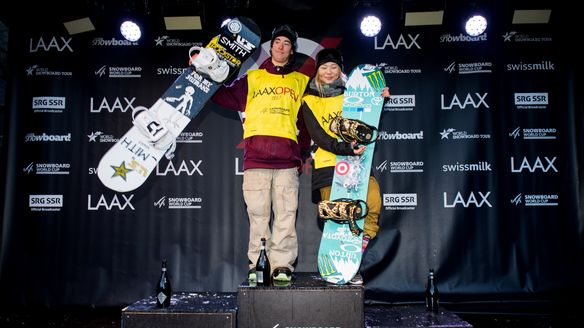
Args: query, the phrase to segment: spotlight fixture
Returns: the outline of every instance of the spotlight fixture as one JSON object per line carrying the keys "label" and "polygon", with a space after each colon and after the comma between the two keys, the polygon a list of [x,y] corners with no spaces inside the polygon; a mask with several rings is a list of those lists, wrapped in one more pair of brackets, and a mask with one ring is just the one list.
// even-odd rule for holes
{"label": "spotlight fixture", "polygon": [[77,33],[82,33],[95,30],[95,27],[89,17],[68,21],[63,23],[69,34],[70,35],[79,34]]}
{"label": "spotlight fixture", "polygon": [[467,20],[465,25],[465,29],[466,33],[470,36],[477,36],[482,34],[486,30],[487,26],[487,21],[483,16],[479,15],[474,15]]}
{"label": "spotlight fixture", "polygon": [[202,28],[201,20],[201,16],[165,16],[164,19],[166,30],[201,30]]}
{"label": "spotlight fixture", "polygon": [[363,18],[360,27],[362,34],[368,37],[373,37],[377,35],[380,31],[382,25],[380,19],[375,16],[370,15]]}
{"label": "spotlight fixture", "polygon": [[139,40],[141,36],[141,29],[135,22],[127,20],[129,21],[125,21],[121,24],[120,29],[122,36],[129,41],[134,42]]}

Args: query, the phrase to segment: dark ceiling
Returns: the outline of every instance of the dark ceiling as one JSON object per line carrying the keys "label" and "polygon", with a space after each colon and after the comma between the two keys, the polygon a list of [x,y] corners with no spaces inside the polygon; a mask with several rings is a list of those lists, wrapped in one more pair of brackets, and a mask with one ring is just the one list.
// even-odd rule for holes
{"label": "dark ceiling", "polygon": [[[352,0],[233,0],[68,0],[21,2],[0,1],[0,20],[4,21],[8,27],[24,23],[38,25],[51,21],[67,21],[88,16],[94,19],[98,19],[128,13],[158,17],[167,16],[182,16],[196,14],[202,16],[203,26],[207,23],[213,24],[225,14],[240,15],[259,14],[275,21],[289,20],[292,16],[301,17],[306,14],[317,17],[318,13],[324,13],[326,7],[336,9],[343,7],[351,6],[364,1]],[[381,0],[368,0],[367,3],[376,3]]]}
{"label": "dark ceiling", "polygon": [[[155,28],[163,28],[163,16],[178,16],[201,15],[203,30],[214,31],[224,18],[239,15],[250,16],[263,29],[270,30],[275,26],[286,23],[292,23],[300,34],[310,38],[310,34],[319,35],[329,24],[342,25],[352,25],[337,17],[340,12],[345,19],[353,13],[356,18],[360,10],[366,8],[382,10],[388,14],[385,22],[395,23],[394,27],[403,26],[405,11],[427,11],[444,10],[444,27],[451,30],[454,24],[460,25],[460,10],[477,9],[485,9],[502,22],[510,23],[514,9],[552,9],[550,24],[542,28],[558,30],[564,26],[570,26],[569,12],[575,12],[560,0],[54,0],[29,1],[1,0],[0,5],[0,19],[9,30],[26,30],[28,25],[33,25],[35,31],[46,31],[51,26],[66,32],[62,23],[85,17],[90,17],[97,30],[106,31],[115,27],[111,22],[125,15],[141,15],[149,20]],[[0,45],[0,49],[5,48],[5,43]]]}
{"label": "dark ceiling", "polygon": [[278,23],[297,20],[310,21],[317,26],[340,10],[349,10],[366,7],[390,7],[394,10],[412,9],[418,11],[438,10],[453,11],[463,7],[488,8],[494,12],[499,13],[513,9],[541,9],[553,6],[559,7],[559,1],[547,0],[362,0],[68,0],[18,1],[2,0],[0,4],[0,18],[8,27],[20,24],[28,24],[41,25],[50,21],[66,21],[88,16],[95,20],[125,13],[140,14],[157,17],[198,14],[202,16],[203,26],[208,23],[212,26],[225,15],[252,15],[260,18],[267,23]]}

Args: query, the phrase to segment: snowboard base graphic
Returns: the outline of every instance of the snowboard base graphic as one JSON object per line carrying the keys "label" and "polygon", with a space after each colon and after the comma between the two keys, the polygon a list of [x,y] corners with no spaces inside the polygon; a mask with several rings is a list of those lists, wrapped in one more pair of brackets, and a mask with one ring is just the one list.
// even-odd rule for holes
{"label": "snowboard base graphic", "polygon": [[[318,253],[318,268],[321,275],[327,282],[338,284],[348,283],[358,272],[362,257],[362,245],[364,218],[355,220],[360,231],[356,234],[352,233],[349,222],[341,222],[330,220],[325,221]],[[378,127],[383,105],[382,90],[385,86],[384,74],[375,65],[363,64],[354,68],[349,75],[343,100],[342,118],[359,120],[373,127]],[[375,142],[367,145],[365,152],[360,156],[337,156],[330,201],[341,199],[361,200],[362,205],[366,200]],[[364,214],[366,209],[362,208]]]}
{"label": "snowboard base graphic", "polygon": [[133,191],[144,183],[164,156],[171,158],[176,139],[193,118],[199,113],[210,98],[226,80],[238,71],[244,61],[250,57],[260,44],[260,29],[251,19],[240,17],[231,20],[222,26],[220,34],[212,39],[205,48],[198,49],[202,60],[206,60],[204,65],[198,66],[203,73],[198,72],[192,65],[182,73],[152,106],[133,113],[134,125],[102,157],[97,168],[97,174],[102,183],[108,188],[120,192]]}

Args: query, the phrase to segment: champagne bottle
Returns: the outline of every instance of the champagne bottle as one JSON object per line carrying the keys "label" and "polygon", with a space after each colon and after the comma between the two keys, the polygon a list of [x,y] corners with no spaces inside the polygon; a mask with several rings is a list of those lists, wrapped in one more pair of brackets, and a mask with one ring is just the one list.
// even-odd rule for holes
{"label": "champagne bottle", "polygon": [[426,290],[425,291],[425,298],[426,310],[434,312],[438,312],[440,294],[435,284],[434,277],[434,270],[430,269],[428,274]]}
{"label": "champagne bottle", "polygon": [[166,259],[162,259],[162,266],[161,273],[156,289],[156,303],[157,307],[161,308],[165,308],[170,306],[170,302],[172,293],[171,285],[167,271],[167,263]]}
{"label": "champagne bottle", "polygon": [[261,244],[260,253],[258,259],[256,263],[256,276],[257,286],[269,286],[271,278],[271,269],[269,260],[267,255],[266,246],[266,239],[261,237]]}

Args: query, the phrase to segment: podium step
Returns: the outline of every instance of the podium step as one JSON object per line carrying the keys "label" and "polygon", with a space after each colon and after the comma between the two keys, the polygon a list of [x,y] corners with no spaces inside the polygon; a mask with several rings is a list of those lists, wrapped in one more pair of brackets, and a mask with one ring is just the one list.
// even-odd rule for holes
{"label": "podium step", "polygon": [[474,327],[471,324],[463,320],[455,314],[443,309],[436,313],[428,312],[423,305],[401,305],[397,306],[379,305],[370,305],[365,307],[365,327],[386,328],[420,328],[427,327],[470,328]]}
{"label": "podium step", "polygon": [[443,309],[436,313],[427,312],[423,305],[364,305],[364,285],[337,285],[326,283],[318,273],[294,273],[293,281],[285,285],[265,287],[250,286],[247,280],[239,286],[237,293],[215,292],[189,292],[173,293],[171,300],[171,306],[163,309],[157,308],[155,300],[153,296],[138,301],[121,310],[121,328],[160,328],[164,327],[181,328],[271,328],[275,327],[282,328],[328,327],[345,328],[424,328],[429,327],[472,328],[473,326],[456,315]]}
{"label": "podium step", "polygon": [[122,328],[166,328],[170,327],[177,328],[235,328],[237,311],[236,302],[236,293],[192,292],[185,292],[181,293],[173,293],[171,300],[171,306],[163,309],[156,307],[156,302],[153,296],[136,302],[122,309],[121,324]]}
{"label": "podium step", "polygon": [[294,274],[291,282],[287,284],[267,287],[250,285],[246,280],[239,286],[237,299],[238,305],[237,320],[239,328],[305,327],[327,327],[364,328],[364,313],[363,304],[364,288],[360,285],[336,285],[328,283],[322,279],[318,273],[306,273],[300,272]]}

